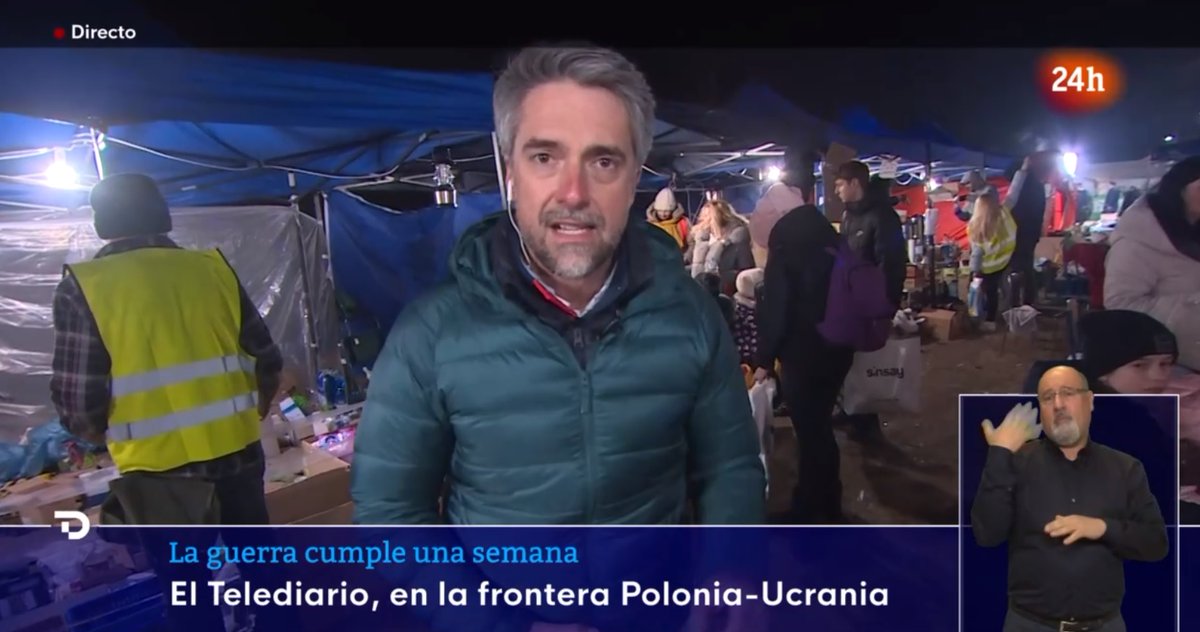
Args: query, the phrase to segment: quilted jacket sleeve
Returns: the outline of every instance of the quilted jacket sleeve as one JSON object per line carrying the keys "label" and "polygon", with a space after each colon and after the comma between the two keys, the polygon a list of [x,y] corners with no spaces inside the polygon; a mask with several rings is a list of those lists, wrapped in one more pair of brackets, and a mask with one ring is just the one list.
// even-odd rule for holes
{"label": "quilted jacket sleeve", "polygon": [[437,402],[433,364],[435,332],[418,303],[397,319],[376,362],[371,389],[356,435],[352,487],[356,523],[362,524],[433,524],[438,522],[438,501],[444,478],[448,470],[453,439],[448,420]]}
{"label": "quilted jacket sleeve", "polygon": [[[454,442],[448,418],[437,394],[434,357],[436,337],[434,299],[419,301],[398,318],[376,362],[370,395],[355,437],[355,456],[352,468],[352,493],[356,524],[373,525],[439,524],[438,502]],[[527,632],[533,622],[528,612],[518,608],[483,609],[437,608],[432,605],[413,608],[434,632]],[[379,570],[396,586],[436,589],[439,582],[460,586],[476,585],[487,578],[472,564],[396,564]],[[448,547],[463,546],[454,531],[445,528],[419,534],[421,544]],[[381,528],[358,530],[359,536],[373,543],[396,535]]]}

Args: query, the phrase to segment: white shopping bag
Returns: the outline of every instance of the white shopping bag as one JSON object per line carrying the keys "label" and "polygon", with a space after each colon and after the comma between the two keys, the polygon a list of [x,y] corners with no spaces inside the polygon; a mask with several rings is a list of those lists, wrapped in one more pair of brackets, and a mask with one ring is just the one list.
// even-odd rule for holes
{"label": "white shopping bag", "polygon": [[768,484],[767,488],[769,494],[769,474],[768,457],[771,453],[772,447],[772,419],[775,411],[772,404],[776,390],[776,386],[774,380],[769,379],[754,384],[749,391],[749,395],[752,411],[756,426],[760,445],[760,458],[768,475]]}
{"label": "white shopping bag", "polygon": [[883,348],[873,352],[857,353],[842,390],[841,407],[848,414],[903,412],[920,413],[920,396],[922,369],[920,337],[907,337],[902,338],[891,338]]}
{"label": "white shopping bag", "polygon": [[985,314],[984,295],[982,288],[982,284],[983,280],[980,278],[976,278],[971,281],[968,292],[968,300],[969,316],[973,318],[978,318]]}

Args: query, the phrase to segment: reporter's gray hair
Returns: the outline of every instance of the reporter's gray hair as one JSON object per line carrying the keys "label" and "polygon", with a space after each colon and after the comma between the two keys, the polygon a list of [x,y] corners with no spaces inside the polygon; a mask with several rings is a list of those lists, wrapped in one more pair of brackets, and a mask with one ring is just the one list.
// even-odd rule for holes
{"label": "reporter's gray hair", "polygon": [[522,102],[531,90],[546,83],[568,80],[583,86],[608,90],[624,103],[629,119],[634,151],[639,166],[645,162],[653,141],[653,128],[655,117],[655,101],[650,87],[644,76],[628,59],[613,50],[585,47],[532,47],[520,51],[510,62],[495,84],[493,100],[494,120],[500,149],[505,159],[511,159]]}

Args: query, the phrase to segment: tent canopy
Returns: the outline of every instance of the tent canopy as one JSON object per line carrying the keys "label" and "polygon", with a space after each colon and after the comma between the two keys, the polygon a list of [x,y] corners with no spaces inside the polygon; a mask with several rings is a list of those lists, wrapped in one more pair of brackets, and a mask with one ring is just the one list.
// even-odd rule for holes
{"label": "tent canopy", "polygon": [[1011,158],[961,147],[951,143],[948,134],[932,123],[924,123],[905,133],[887,130],[863,108],[853,109],[847,119],[849,127],[833,125],[805,111],[766,85],[750,83],[737,93],[730,106],[733,111],[789,131],[790,136],[815,147],[825,147],[834,142],[851,147],[871,165],[877,166],[882,155],[902,158],[901,170],[922,166],[928,161],[932,161],[935,175],[954,178],[971,169],[1002,170],[1012,162]]}
{"label": "tent canopy", "polygon": [[1164,143],[1158,147],[1152,152],[1151,159],[1158,161],[1178,161],[1186,158],[1192,156],[1200,155],[1200,138],[1194,138],[1190,139],[1175,141]]}
{"label": "tent canopy", "polygon": [[[486,74],[420,72],[313,62],[254,58],[185,50],[111,49],[88,50],[8,49],[0,52],[0,82],[21,88],[0,95],[0,205],[73,208],[86,203],[86,192],[97,179],[96,154],[105,173],[139,171],[156,178],[172,205],[208,205],[276,201],[349,182],[381,177],[408,160],[429,155],[434,149],[490,134],[492,79]],[[44,173],[56,159],[64,159],[78,176],[76,186],[48,187]]]}
{"label": "tent canopy", "polygon": [[1101,183],[1114,182],[1119,183],[1134,183],[1141,184],[1147,181],[1156,180],[1162,177],[1169,169],[1171,164],[1165,161],[1159,161],[1147,157],[1140,160],[1102,163],[1085,163],[1079,166],[1078,179],[1094,180]]}

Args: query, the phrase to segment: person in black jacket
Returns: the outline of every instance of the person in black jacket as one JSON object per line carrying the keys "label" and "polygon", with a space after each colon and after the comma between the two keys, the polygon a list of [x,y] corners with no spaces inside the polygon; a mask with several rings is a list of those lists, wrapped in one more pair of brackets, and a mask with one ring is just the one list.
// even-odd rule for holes
{"label": "person in black jacket", "polygon": [[1019,289],[1023,296],[1013,298],[1015,307],[1019,304],[1031,305],[1037,300],[1037,285],[1034,265],[1036,247],[1042,236],[1047,202],[1045,185],[1050,170],[1047,154],[1037,154],[1024,159],[1019,168],[1009,171],[1010,188],[1019,188],[1019,193],[1012,207],[1012,214],[1017,227],[1016,243],[1009,270],[1021,273]]}
{"label": "person in black jacket", "polygon": [[[835,180],[835,192],[846,205],[840,232],[857,255],[866,260],[883,267],[887,282],[886,290],[889,301],[898,310],[902,299],[908,261],[907,251],[902,224],[890,198],[890,180],[871,179],[868,166],[860,161],[852,161],[839,166]],[[864,438],[875,438],[880,432],[879,418],[876,414],[848,415],[852,430]]]}
{"label": "person in black jacket", "polygon": [[801,179],[796,187],[776,183],[775,187],[787,187],[786,191],[769,191],[766,198],[782,199],[785,192],[799,205],[784,214],[771,230],[762,292],[757,305],[758,347],[755,380],[765,380],[777,360],[781,366],[780,390],[797,436],[799,472],[789,522],[804,524],[844,524],[839,448],[833,430],[833,409],[853,361],[853,349],[830,346],[818,332],[817,325],[824,317],[833,256],[827,249],[838,247],[838,234],[821,211],[811,204],[813,187],[811,176]]}
{"label": "person in black jacket", "polygon": [[901,302],[908,261],[902,224],[892,204],[889,191],[890,180],[872,179],[865,163],[853,161],[841,165],[837,172],[835,183],[837,196],[847,205],[840,230],[854,251],[861,257],[883,267],[887,280],[888,299],[898,308]]}

